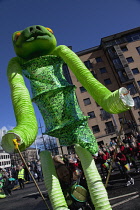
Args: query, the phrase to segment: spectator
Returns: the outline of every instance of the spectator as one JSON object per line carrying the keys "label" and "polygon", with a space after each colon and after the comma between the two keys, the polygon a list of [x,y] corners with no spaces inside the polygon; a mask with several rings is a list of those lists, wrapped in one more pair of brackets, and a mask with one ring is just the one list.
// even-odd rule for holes
{"label": "spectator", "polygon": [[124,139],[123,137],[123,142],[124,144],[128,144],[128,139],[126,134]]}
{"label": "spectator", "polygon": [[137,143],[138,141],[140,144],[140,135],[137,131],[136,136]]}
{"label": "spectator", "polygon": [[136,141],[137,149],[137,159],[140,160],[140,142]]}
{"label": "spectator", "polygon": [[24,168],[21,166],[19,166],[18,178],[19,186],[20,184],[20,189],[24,189]]}
{"label": "spectator", "polygon": [[[65,162],[57,163],[59,162],[55,163],[56,169],[57,174],[60,182],[61,186],[63,192],[69,209],[71,210],[78,209],[84,207],[84,209],[92,209],[94,210],[94,207],[92,203],[91,202],[87,187],[85,179],[81,179],[81,176],[79,172],[77,171],[76,171],[72,173],[69,169],[64,163]],[[78,186],[78,191],[80,195],[80,197],[78,197],[78,200],[75,194],[77,194],[76,191],[76,190]]]}
{"label": "spectator", "polygon": [[110,142],[110,146],[115,146],[117,143],[116,144],[115,140],[111,140]]}
{"label": "spectator", "polygon": [[114,147],[109,147],[109,151],[110,157],[112,160],[114,155],[115,150]]}
{"label": "spectator", "polygon": [[72,172],[73,172],[78,168],[79,164],[80,163],[78,163],[76,158],[70,158],[69,161],[69,167]]}
{"label": "spectator", "polygon": [[132,143],[135,143],[136,141],[136,137],[135,139],[134,135],[131,134],[130,138],[131,138]]}
{"label": "spectator", "polygon": [[11,191],[14,187],[14,181],[10,181],[8,177],[5,175],[3,175],[4,183],[2,188],[5,194],[5,195],[10,196],[11,196]]}
{"label": "spectator", "polygon": [[132,164],[134,167],[136,171],[134,172],[138,173],[139,171],[138,167],[135,160],[136,154],[136,148],[137,148],[134,142],[132,143],[131,143],[128,149],[128,153],[129,159]]}
{"label": "spectator", "polygon": [[132,143],[133,139],[131,136],[127,136],[129,137],[127,139],[129,140],[127,140],[129,145]]}
{"label": "spectator", "polygon": [[[30,171],[30,172],[32,175],[33,177],[34,175],[34,164],[31,162],[28,163],[28,167]],[[32,178],[29,173],[30,179],[31,182],[32,180]]]}
{"label": "spectator", "polygon": [[108,171],[109,165],[107,161],[108,157],[108,155],[107,155],[101,150],[99,150],[98,154],[98,158],[100,165],[102,175],[105,180],[108,173]]}
{"label": "spectator", "polygon": [[126,180],[127,181],[126,186],[134,185],[134,179],[130,176],[128,172],[129,172],[130,168],[129,169],[129,165],[127,161],[126,157],[122,152],[121,154],[120,148],[117,148],[116,161],[118,163],[118,167],[120,165],[119,169],[122,175],[123,174],[125,176]]}
{"label": "spectator", "polygon": [[119,145],[120,151],[123,153],[125,149],[124,143],[122,142],[120,142]]}
{"label": "spectator", "polygon": [[69,166],[69,159],[68,154],[64,154],[63,159],[64,162],[67,167]]}
{"label": "spectator", "polygon": [[0,169],[0,192],[1,190],[2,189],[4,180],[3,179],[2,169]]}
{"label": "spectator", "polygon": [[13,166],[11,170],[11,176],[15,179],[15,183],[17,186],[18,182],[18,170],[16,166]]}
{"label": "spectator", "polygon": [[43,177],[41,164],[40,161],[37,161],[35,169],[36,174],[37,172],[37,178],[39,183],[40,179],[41,179],[41,181],[43,181]]}
{"label": "spectator", "polygon": [[128,163],[131,165],[131,163],[129,155],[129,144],[127,144],[129,143],[125,144],[125,149],[124,147],[123,154],[124,154],[126,158]]}

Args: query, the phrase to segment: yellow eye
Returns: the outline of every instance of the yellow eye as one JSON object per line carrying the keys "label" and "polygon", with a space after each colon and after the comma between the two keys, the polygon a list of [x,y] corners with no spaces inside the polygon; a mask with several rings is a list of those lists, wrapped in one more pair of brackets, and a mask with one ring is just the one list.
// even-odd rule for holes
{"label": "yellow eye", "polygon": [[14,41],[18,41],[17,40],[21,34],[22,33],[18,32],[15,34]]}
{"label": "yellow eye", "polygon": [[49,28],[46,28],[47,30],[53,34],[53,30]]}

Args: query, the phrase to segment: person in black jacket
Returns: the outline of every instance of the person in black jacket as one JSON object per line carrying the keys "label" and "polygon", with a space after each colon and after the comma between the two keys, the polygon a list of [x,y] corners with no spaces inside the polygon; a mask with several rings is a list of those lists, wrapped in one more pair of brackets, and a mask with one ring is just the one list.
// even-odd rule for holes
{"label": "person in black jacket", "polygon": [[14,187],[14,180],[12,181],[10,181],[8,177],[5,175],[3,175],[4,183],[3,187],[2,188],[5,194],[5,195],[10,196],[11,195],[11,191]]}
{"label": "person in black jacket", "polygon": [[[71,171],[69,167],[67,167],[61,160],[61,163],[59,163],[55,164],[56,170],[60,183],[61,187],[63,192],[69,209],[72,210],[84,209],[85,210],[91,209],[94,210],[94,207],[90,199],[90,195],[89,194],[87,185],[86,181],[81,174],[81,170],[77,168],[75,171]],[[82,201],[75,197],[74,194],[78,194],[77,193],[76,191],[75,193],[73,189],[77,190],[76,189],[77,184],[79,187],[78,189],[77,187],[78,193],[85,194],[85,201],[83,201],[84,199],[84,197]]]}

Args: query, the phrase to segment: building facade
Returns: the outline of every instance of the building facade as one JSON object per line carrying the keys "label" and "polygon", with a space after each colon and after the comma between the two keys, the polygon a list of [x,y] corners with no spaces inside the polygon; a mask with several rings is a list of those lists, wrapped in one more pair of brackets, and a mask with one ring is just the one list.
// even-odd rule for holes
{"label": "building facade", "polygon": [[130,90],[130,93],[134,100],[135,106],[130,110],[124,113],[112,115],[103,110],[103,108],[98,105],[81,84],[74,75],[67,67],[68,66],[64,65],[64,74],[68,81],[76,86],[76,93],[79,104],[84,115],[89,116],[88,123],[90,127],[98,142],[106,144],[110,142],[110,140],[116,139],[119,131],[120,131],[122,122],[123,120],[123,129],[121,133],[122,138],[126,135],[134,134],[140,130],[140,78],[140,27],[134,29],[126,31],[106,37],[102,38],[99,46],[93,47],[89,49],[77,52],[77,54],[91,72],[93,76],[109,89],[109,90],[113,92],[121,87],[125,87]]}
{"label": "building facade", "polygon": [[0,167],[1,169],[9,167],[11,167],[11,163],[10,154],[5,152],[2,150],[0,150]]}
{"label": "building facade", "polygon": [[[38,154],[36,149],[34,148],[27,148],[25,151],[21,152],[22,155],[26,163],[28,162],[35,161],[38,159],[38,155],[37,157]],[[13,153],[11,154],[10,155],[11,161],[11,165],[15,166],[16,165],[22,165],[23,163],[21,158],[19,154],[20,153]]]}

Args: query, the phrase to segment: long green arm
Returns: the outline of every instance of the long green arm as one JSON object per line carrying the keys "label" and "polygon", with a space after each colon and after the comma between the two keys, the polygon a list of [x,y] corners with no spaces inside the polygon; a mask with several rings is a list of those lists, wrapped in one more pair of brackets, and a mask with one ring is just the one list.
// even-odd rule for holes
{"label": "long green arm", "polygon": [[8,133],[3,136],[2,141],[2,145],[3,149],[7,152],[13,152],[14,150],[14,145],[12,139],[16,138],[20,144],[19,148],[20,148],[21,151],[24,150],[32,144],[35,139],[37,134],[38,128],[37,122],[32,104],[28,90],[25,85],[24,80],[22,76],[20,64],[20,59],[17,57],[11,59],[8,65],[7,76],[8,74],[9,85],[10,83],[12,101],[17,124],[15,128],[9,131],[8,132]]}
{"label": "long green arm", "polygon": [[91,198],[92,201],[94,205],[96,210],[110,210],[112,209],[109,202],[107,193],[105,188],[101,180],[101,178],[95,164],[94,160],[92,156],[87,150],[83,148],[79,145],[76,145],[75,148],[76,152],[78,155],[81,161],[82,167],[83,168],[86,179],[88,186]]}
{"label": "long green arm", "polygon": [[40,154],[41,162],[43,173],[45,183],[52,206],[54,210],[64,210],[68,209],[64,196],[61,189],[59,181],[57,177],[56,171],[54,165],[51,155],[49,151],[42,151]]}
{"label": "long green arm", "polygon": [[89,93],[100,106],[106,111],[110,113],[117,114],[128,110],[132,107],[134,106],[134,102],[130,94],[127,94],[128,90],[124,88],[120,88],[120,89],[113,92],[113,93],[109,90],[97,80],[95,79],[91,73],[86,67],[77,55],[67,47],[64,45],[60,45],[54,50],[53,54],[54,54],[61,57],[75,75],[78,80],[86,89]]}

